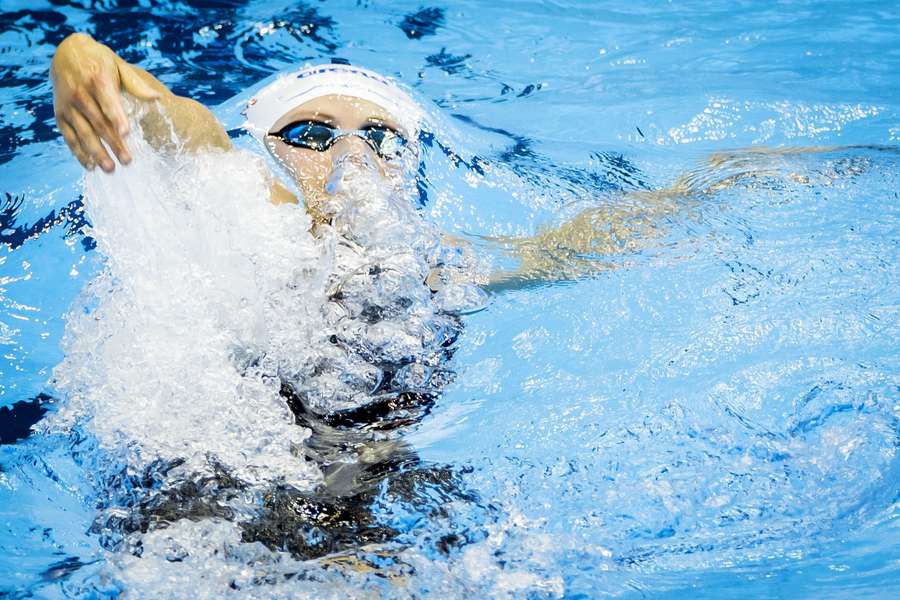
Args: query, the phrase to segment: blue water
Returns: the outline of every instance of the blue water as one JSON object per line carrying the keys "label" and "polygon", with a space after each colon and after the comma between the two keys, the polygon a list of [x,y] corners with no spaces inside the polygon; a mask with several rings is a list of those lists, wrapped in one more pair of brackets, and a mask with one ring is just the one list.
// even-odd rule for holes
{"label": "blue water", "polygon": [[[486,309],[467,316],[451,365],[457,374],[426,417],[401,433],[424,464],[448,466],[462,491],[447,498],[437,484],[412,505],[387,489],[374,503],[377,517],[395,528],[409,568],[402,580],[361,575],[354,578],[311,564],[306,579],[394,596],[597,597],[886,598],[900,592],[900,385],[898,268],[900,145],[900,10],[891,2],[730,2],[452,2],[169,2],[3,3],[0,18],[0,169],[2,216],[0,272],[0,408],[48,394],[68,308],[103,262],[81,230],[81,172],[54,129],[47,71],[55,45],[72,31],[86,31],[155,74],[175,91],[213,106],[240,140],[232,98],[260,80],[302,62],[343,58],[398,77],[451,122],[457,152],[503,166],[503,177],[470,187],[472,174],[431,157],[426,216],[455,234],[520,235],[562,222],[592,205],[613,205],[628,191],[665,188],[687,171],[709,181],[722,180],[732,166],[708,163],[715,152],[748,147],[835,147],[778,158],[770,176],[744,179],[683,201],[656,221],[644,244],[602,258],[613,267],[591,278],[495,294]],[[114,595],[119,588],[102,574],[118,557],[92,525],[102,499],[92,486],[85,446],[59,436],[36,435],[0,446],[0,597]],[[195,585],[206,594],[266,595],[270,581],[225,591],[198,577]],[[302,578],[277,594],[311,594]]]}

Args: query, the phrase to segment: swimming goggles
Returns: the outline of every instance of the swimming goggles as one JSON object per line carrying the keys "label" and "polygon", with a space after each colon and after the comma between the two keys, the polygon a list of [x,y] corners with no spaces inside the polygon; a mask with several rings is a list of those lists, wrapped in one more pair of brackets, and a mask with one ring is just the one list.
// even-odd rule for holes
{"label": "swimming goggles", "polygon": [[318,151],[326,151],[341,138],[349,136],[357,136],[367,142],[378,155],[389,160],[398,158],[407,144],[405,138],[389,127],[377,124],[368,125],[362,129],[354,130],[339,129],[319,121],[304,120],[287,124],[278,131],[268,134],[280,139],[286,144],[296,147]]}

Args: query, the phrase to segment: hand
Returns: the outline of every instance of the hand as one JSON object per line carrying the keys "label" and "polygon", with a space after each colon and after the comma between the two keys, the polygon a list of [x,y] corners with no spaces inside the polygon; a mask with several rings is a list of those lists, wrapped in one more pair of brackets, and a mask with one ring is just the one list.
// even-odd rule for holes
{"label": "hand", "polygon": [[98,164],[105,172],[112,172],[116,166],[101,142],[105,141],[122,164],[129,164],[131,157],[124,139],[130,131],[123,104],[122,90],[144,101],[159,98],[162,94],[141,78],[137,71],[108,48],[84,34],[73,34],[64,40],[54,56],[50,72],[54,90],[54,108],[58,127],[71,151],[86,169],[91,170]]}

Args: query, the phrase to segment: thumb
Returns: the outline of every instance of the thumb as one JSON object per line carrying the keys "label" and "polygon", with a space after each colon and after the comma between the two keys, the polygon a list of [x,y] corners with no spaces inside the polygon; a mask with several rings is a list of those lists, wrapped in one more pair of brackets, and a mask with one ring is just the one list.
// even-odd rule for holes
{"label": "thumb", "polygon": [[141,78],[137,71],[128,64],[119,63],[118,68],[123,91],[124,91],[141,100],[152,100],[160,98],[162,94]]}

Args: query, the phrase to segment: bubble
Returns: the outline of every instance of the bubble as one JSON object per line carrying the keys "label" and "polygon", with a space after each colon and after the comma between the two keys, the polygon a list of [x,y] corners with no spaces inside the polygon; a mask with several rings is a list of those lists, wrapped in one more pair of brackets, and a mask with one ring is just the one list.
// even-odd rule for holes
{"label": "bubble", "polygon": [[[52,383],[65,402],[46,428],[69,434],[84,451],[101,499],[95,528],[104,546],[125,555],[146,552],[141,561],[125,559],[110,564],[122,581],[142,582],[143,575],[206,552],[210,545],[194,536],[209,531],[228,532],[228,544],[235,544],[233,529],[259,517],[263,495],[276,488],[313,493],[323,480],[321,466],[304,444],[311,431],[297,423],[297,410],[325,417],[401,397],[408,403],[436,393],[453,378],[445,365],[463,325],[458,314],[484,304],[484,293],[472,283],[463,251],[446,249],[439,232],[422,218],[402,181],[384,176],[372,162],[346,161],[337,166],[329,184],[332,193],[326,207],[331,220],[314,228],[303,206],[269,202],[270,175],[261,159],[245,151],[156,153],[135,134],[131,139],[133,163],[110,174],[86,174],[84,203],[104,266],[67,315],[62,362],[55,368]],[[154,534],[165,523],[182,523],[186,518],[198,525],[182,525]],[[444,282],[437,293],[425,283],[434,279]]]}

